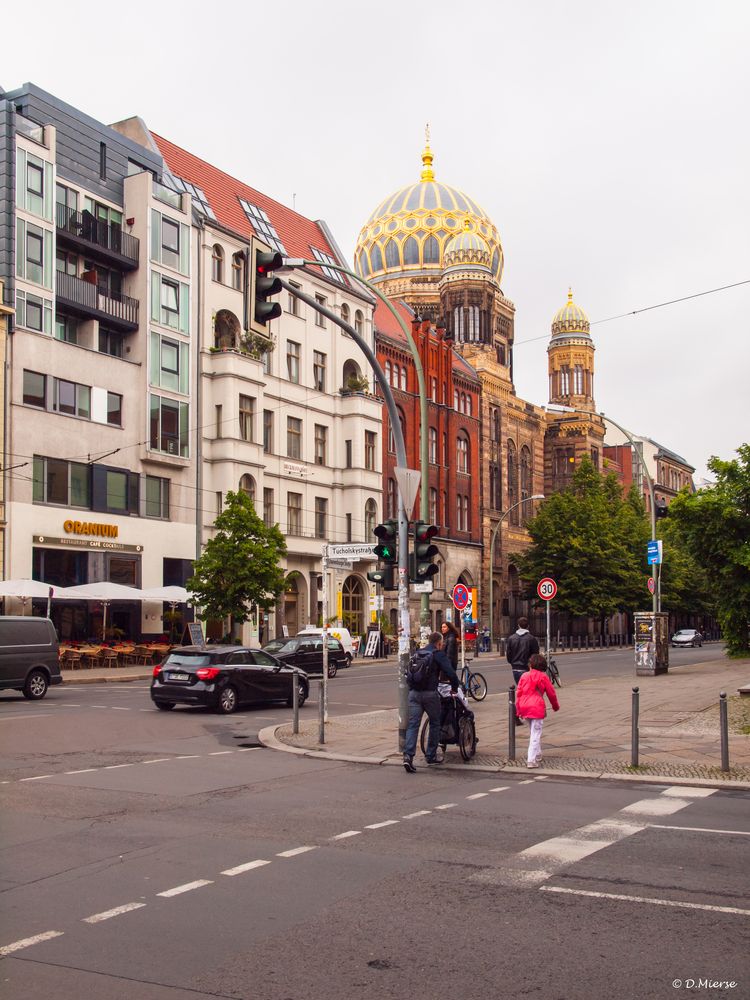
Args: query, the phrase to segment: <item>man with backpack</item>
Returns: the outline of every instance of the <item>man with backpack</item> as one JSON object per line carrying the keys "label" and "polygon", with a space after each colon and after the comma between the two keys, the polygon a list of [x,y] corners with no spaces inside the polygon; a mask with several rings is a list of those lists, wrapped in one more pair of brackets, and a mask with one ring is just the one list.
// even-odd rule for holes
{"label": "man with backpack", "polygon": [[407,773],[417,773],[413,762],[422,715],[426,712],[429,719],[429,732],[426,758],[428,764],[437,764],[437,749],[440,741],[441,719],[441,703],[437,685],[443,677],[450,683],[452,691],[457,691],[460,683],[458,676],[448,658],[442,650],[442,634],[434,631],[429,637],[428,644],[414,653],[410,658],[407,673],[409,713],[404,750],[403,764]]}
{"label": "man with backpack", "polygon": [[[517,623],[517,631],[508,638],[506,646],[506,658],[511,666],[516,687],[524,673],[528,668],[530,657],[539,653],[539,645],[537,640],[528,630],[528,618],[519,616]],[[516,725],[520,726],[522,724],[520,719],[516,716]]]}

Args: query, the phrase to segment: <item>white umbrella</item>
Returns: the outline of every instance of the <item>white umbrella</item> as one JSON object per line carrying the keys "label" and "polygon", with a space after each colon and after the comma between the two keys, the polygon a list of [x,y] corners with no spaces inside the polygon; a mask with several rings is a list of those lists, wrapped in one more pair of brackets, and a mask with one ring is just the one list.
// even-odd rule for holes
{"label": "white umbrella", "polygon": [[174,604],[187,602],[190,596],[184,587],[176,586],[164,586],[160,587],[146,588],[141,591],[141,598],[144,600],[152,600],[166,602]]}
{"label": "white umbrella", "polygon": [[53,595],[53,588],[50,584],[28,579],[13,579],[0,582],[0,597],[16,597],[22,600],[25,609],[27,598],[45,598],[47,602],[47,618],[50,613],[50,599]]}
{"label": "white umbrella", "polygon": [[67,599],[77,599],[99,601],[103,602],[103,640],[106,635],[106,629],[107,607],[111,601],[136,600],[142,600],[142,590],[106,581],[101,581],[75,587],[63,588],[58,589],[55,597]]}

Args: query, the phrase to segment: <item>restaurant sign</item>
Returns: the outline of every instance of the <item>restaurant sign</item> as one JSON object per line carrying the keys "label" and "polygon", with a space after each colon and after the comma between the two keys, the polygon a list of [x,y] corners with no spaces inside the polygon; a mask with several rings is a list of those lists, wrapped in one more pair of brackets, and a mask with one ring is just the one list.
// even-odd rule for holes
{"label": "restaurant sign", "polygon": [[49,545],[91,550],[106,550],[139,553],[143,551],[143,545],[129,545],[118,542],[111,537],[94,536],[90,535],[79,537],[55,537],[36,535],[32,537],[34,545]]}

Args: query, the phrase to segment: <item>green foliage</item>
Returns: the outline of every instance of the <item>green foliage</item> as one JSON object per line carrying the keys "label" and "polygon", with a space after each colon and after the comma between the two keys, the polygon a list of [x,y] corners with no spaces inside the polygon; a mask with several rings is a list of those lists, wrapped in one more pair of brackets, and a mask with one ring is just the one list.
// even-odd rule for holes
{"label": "green foliage", "polygon": [[536,583],[544,576],[552,576],[558,584],[557,609],[575,616],[605,617],[617,611],[632,611],[645,604],[646,552],[649,530],[642,502],[634,489],[623,499],[621,487],[613,473],[603,477],[585,456],[575,473],[570,487],[563,492],[552,495],[540,505],[537,516],[527,526],[534,545],[524,554],[514,558],[522,578],[527,583],[529,596],[535,596]]}
{"label": "green foliage", "polygon": [[696,614],[713,617],[716,613],[716,604],[710,583],[710,577],[704,565],[694,557],[683,541],[672,517],[672,506],[670,506],[670,516],[661,522],[661,535],[663,542],[664,562],[662,566],[661,595],[663,608],[671,612],[684,615]]}
{"label": "green foliage", "polygon": [[242,623],[250,617],[252,605],[257,605],[264,610],[270,609],[284,590],[286,576],[279,562],[286,552],[286,542],[277,524],[268,528],[256,513],[252,500],[242,491],[230,492],[226,496],[225,508],[215,521],[216,534],[206,543],[203,553],[194,565],[194,575],[185,585],[195,596],[201,619],[222,619],[230,615],[235,623]]}
{"label": "green foliage", "polygon": [[695,562],[703,567],[710,579],[710,585],[717,602],[717,615],[730,655],[748,655],[750,651],[750,445],[744,444],[737,451],[739,458],[728,462],[713,456],[707,465],[716,477],[716,484],[692,494],[683,491],[669,506],[669,519],[673,530]]}

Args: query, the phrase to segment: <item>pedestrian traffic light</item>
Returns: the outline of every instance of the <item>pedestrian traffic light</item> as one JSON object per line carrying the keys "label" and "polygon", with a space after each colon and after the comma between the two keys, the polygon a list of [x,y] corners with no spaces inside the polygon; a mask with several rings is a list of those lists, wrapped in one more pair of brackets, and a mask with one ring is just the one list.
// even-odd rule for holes
{"label": "pedestrian traffic light", "polygon": [[663,518],[668,516],[668,506],[666,500],[661,498],[656,498],[654,506],[655,518]]}
{"label": "pedestrian traffic light", "polygon": [[397,590],[393,565],[388,564],[384,567],[367,573],[367,579],[377,585],[381,586],[384,591]]}
{"label": "pedestrian traffic light", "polygon": [[251,262],[252,300],[252,316],[251,327],[253,331],[267,337],[269,336],[267,325],[269,321],[281,315],[282,308],[280,303],[267,301],[282,290],[281,279],[273,276],[272,272],[282,266],[283,260],[281,253],[272,250],[265,244],[253,237]]}
{"label": "pedestrian traffic light", "polygon": [[375,547],[374,552],[378,559],[387,564],[392,566],[396,564],[398,560],[397,548],[398,528],[398,522],[394,519],[390,519],[378,525],[374,530],[374,534],[381,542]]}
{"label": "pedestrian traffic light", "polygon": [[424,583],[439,571],[438,566],[432,561],[439,553],[438,547],[432,544],[432,540],[438,532],[438,527],[418,520],[414,527],[413,583]]}

